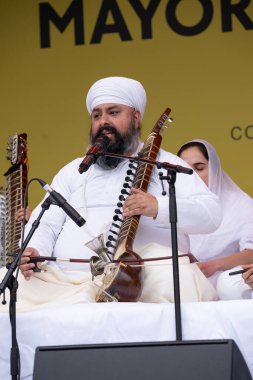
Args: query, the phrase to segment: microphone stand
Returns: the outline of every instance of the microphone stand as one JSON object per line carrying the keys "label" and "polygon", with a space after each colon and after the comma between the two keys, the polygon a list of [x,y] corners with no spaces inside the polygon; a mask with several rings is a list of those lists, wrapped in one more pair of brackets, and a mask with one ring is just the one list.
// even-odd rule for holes
{"label": "microphone stand", "polygon": [[167,175],[165,176],[160,175],[160,181],[166,180],[169,184],[169,215],[171,227],[171,232],[172,254],[173,273],[174,295],[175,314],[176,336],[176,341],[182,341],[182,335],[181,312],[180,285],[179,276],[178,253],[177,225],[177,213],[176,194],[175,189],[176,175],[176,171],[171,170],[167,168]]}
{"label": "microphone stand", "polygon": [[133,161],[138,162],[143,162],[149,164],[155,165],[159,169],[163,168],[167,170],[167,175],[165,176],[159,175],[161,181],[166,179],[169,184],[169,215],[171,227],[172,256],[173,272],[174,295],[175,313],[176,337],[176,341],[182,341],[181,309],[180,290],[179,274],[178,255],[177,223],[177,208],[175,187],[176,177],[176,173],[193,174],[193,170],[189,168],[178,165],[171,164],[167,162],[162,162],[141,158],[141,156],[132,157],[116,154],[108,153],[104,153],[102,155],[122,158],[126,158]]}
{"label": "microphone stand", "polygon": [[[19,348],[18,347],[16,332],[16,313],[17,291],[18,287],[17,274],[16,277],[13,274],[19,265],[22,254],[27,246],[29,242],[35,231],[39,225],[41,219],[45,211],[49,208],[52,203],[50,196],[41,204],[42,209],[37,219],[33,223],[31,228],[25,240],[24,241],[20,250],[16,256],[14,261],[8,266],[8,270],[0,284],[0,295],[5,292],[5,291],[8,286],[10,293],[10,302],[9,309],[11,326],[12,342],[10,360],[10,372],[13,380],[17,380],[19,378],[20,366]],[[6,303],[4,295],[2,303]]]}
{"label": "microphone stand", "polygon": [[150,164],[155,166],[159,169],[164,168],[162,169],[170,170],[173,172],[175,172],[187,174],[193,174],[193,170],[189,168],[179,165],[172,164],[168,162],[161,162],[148,159],[142,158],[140,153],[136,156],[128,156],[120,154],[112,153],[99,153],[97,154],[92,154],[96,156],[96,157],[101,156],[115,157],[123,159],[127,159],[138,163],[140,162]]}

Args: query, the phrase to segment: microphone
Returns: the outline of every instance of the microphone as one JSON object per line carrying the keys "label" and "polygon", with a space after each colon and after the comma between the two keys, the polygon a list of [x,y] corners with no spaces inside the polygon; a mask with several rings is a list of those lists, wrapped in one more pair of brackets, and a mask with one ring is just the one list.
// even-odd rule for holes
{"label": "microphone", "polygon": [[63,209],[68,216],[80,227],[84,225],[86,222],[81,216],[66,200],[62,195],[51,188],[47,183],[40,179],[38,179],[38,181],[45,190],[49,193],[51,198],[56,205]]}
{"label": "microphone", "polygon": [[167,162],[159,162],[157,166],[159,169],[162,168],[167,169],[171,169],[176,172],[181,173],[187,174],[189,175],[193,174],[193,170],[191,168],[183,167],[185,166],[171,164]]}
{"label": "microphone", "polygon": [[103,134],[96,139],[95,143],[91,146],[79,167],[79,173],[81,174],[89,169],[90,166],[96,162],[98,156],[106,151],[109,145],[110,141],[109,137]]}

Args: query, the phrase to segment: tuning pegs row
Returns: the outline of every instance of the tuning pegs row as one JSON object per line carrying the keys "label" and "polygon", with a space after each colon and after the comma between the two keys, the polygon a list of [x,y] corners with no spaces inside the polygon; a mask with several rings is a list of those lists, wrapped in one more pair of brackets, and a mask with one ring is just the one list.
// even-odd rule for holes
{"label": "tuning pegs row", "polygon": [[133,184],[136,170],[138,165],[134,162],[130,162],[129,164],[129,168],[127,171],[127,176],[125,177],[125,181],[121,190],[121,193],[118,198],[119,202],[117,203],[117,207],[114,211],[113,221],[109,230],[110,234],[108,236],[106,244],[105,244],[108,250],[108,253],[112,254],[114,253],[109,250],[113,251],[116,249],[117,245],[117,238],[121,228],[121,226],[123,222],[123,217],[119,216],[122,215],[123,211],[123,203],[128,195],[130,195],[131,184],[132,185]]}

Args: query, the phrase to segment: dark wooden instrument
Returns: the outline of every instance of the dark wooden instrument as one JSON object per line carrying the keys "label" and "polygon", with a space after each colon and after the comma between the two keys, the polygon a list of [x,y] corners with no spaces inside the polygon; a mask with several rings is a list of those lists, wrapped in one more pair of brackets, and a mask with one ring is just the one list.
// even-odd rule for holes
{"label": "dark wooden instrument", "polygon": [[4,248],[6,265],[10,264],[14,259],[19,250],[19,242],[21,235],[22,221],[18,221],[16,218],[16,214],[19,209],[24,208],[24,197],[25,189],[27,185],[28,171],[27,144],[27,136],[26,132],[21,134],[16,134],[12,137],[9,137],[7,151],[7,159],[10,160],[12,165],[5,174],[6,180],[5,207],[5,241]]}
{"label": "dark wooden instrument", "polygon": [[[139,255],[133,251],[133,245],[139,222],[140,216],[127,217],[123,219],[119,216],[121,213],[120,209],[122,208],[124,199],[130,192],[131,187],[133,187],[146,191],[148,186],[154,165],[145,163],[139,162],[135,168],[130,163],[130,176],[134,168],[136,170],[133,181],[129,181],[129,176],[125,178],[126,182],[123,186],[118,205],[119,209],[115,210],[115,213],[113,225],[119,230],[112,235],[109,235],[107,244],[108,252],[114,260],[123,260],[118,264],[107,264],[104,268],[104,277],[103,284],[97,294],[96,299],[97,302],[106,302],[116,300],[122,302],[134,302],[138,300],[141,294],[142,289],[143,275],[144,270],[142,266],[132,266],[127,264],[127,260],[135,259],[140,259]],[[148,137],[140,153],[140,157],[155,161],[161,144],[162,138],[161,133],[163,128],[169,120],[169,115],[171,110],[167,108],[155,125],[151,133]],[[114,237],[117,232],[117,239]],[[133,182],[130,187],[129,182]],[[112,248],[113,252],[110,251]]]}
{"label": "dark wooden instrument", "polygon": [[3,187],[0,187],[0,268],[5,265],[5,255],[4,251],[5,235],[5,191]]}

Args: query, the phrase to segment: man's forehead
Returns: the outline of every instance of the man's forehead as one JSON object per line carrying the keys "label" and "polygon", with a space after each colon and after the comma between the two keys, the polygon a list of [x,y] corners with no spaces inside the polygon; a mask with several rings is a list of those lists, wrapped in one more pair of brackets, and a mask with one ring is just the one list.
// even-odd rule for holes
{"label": "man's forehead", "polygon": [[92,110],[92,113],[97,112],[102,110],[106,110],[119,109],[127,109],[132,110],[132,107],[131,107],[124,105],[116,103],[106,103],[98,105]]}

